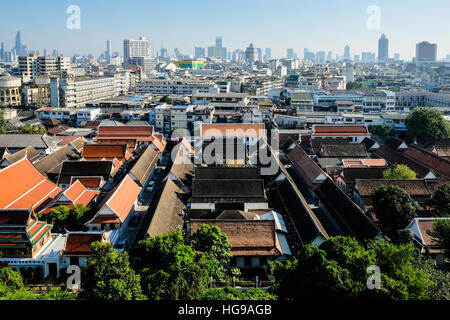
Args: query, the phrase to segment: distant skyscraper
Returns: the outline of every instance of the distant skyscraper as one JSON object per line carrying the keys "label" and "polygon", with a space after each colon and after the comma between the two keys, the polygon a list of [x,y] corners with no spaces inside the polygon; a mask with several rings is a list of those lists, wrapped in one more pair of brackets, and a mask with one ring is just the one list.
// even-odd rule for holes
{"label": "distant skyscraper", "polygon": [[246,49],[245,54],[245,58],[246,62],[251,63],[253,63],[257,58],[257,50],[254,48],[253,43],[250,43],[249,47]]}
{"label": "distant skyscraper", "polygon": [[124,55],[124,62],[125,68],[130,63],[130,59],[138,57],[151,58],[151,48],[150,41],[143,37],[141,37],[137,40],[125,39],[123,43]]}
{"label": "distant skyscraper", "polygon": [[271,60],[271,48],[265,48],[264,61],[266,61],[266,62],[270,60]]}
{"label": "distant skyscraper", "polygon": [[385,61],[389,59],[389,41],[386,37],[385,34],[382,34],[382,35],[378,42],[378,61]]}
{"label": "distant skyscraper", "polygon": [[320,63],[326,62],[325,61],[325,53],[326,55],[325,51],[318,51],[316,54],[316,61]]}
{"label": "distant skyscraper", "polygon": [[205,58],[206,56],[205,52],[205,48],[201,47],[195,47],[195,55],[194,53],[195,58]]}
{"label": "distant skyscraper", "polygon": [[395,53],[394,56],[394,60],[398,61],[399,59],[400,61],[400,54],[399,53]]}
{"label": "distant skyscraper", "polygon": [[293,59],[295,55],[294,50],[293,48],[288,48],[287,51],[287,58],[289,59]]}
{"label": "distant skyscraper", "polygon": [[332,53],[330,50],[327,55],[326,61],[327,59],[327,61],[331,61],[332,59]]}
{"label": "distant skyscraper", "polygon": [[262,55],[262,50],[261,48],[257,48],[257,59],[258,61],[262,61],[263,60]]}
{"label": "distant skyscraper", "polygon": [[349,45],[346,45],[344,49],[344,60],[350,60],[350,49]]}
{"label": "distant skyscraper", "polygon": [[56,56],[54,57],[59,56],[59,51],[55,49],[54,48],[52,55],[52,56]]}
{"label": "distant skyscraper", "polygon": [[15,44],[14,48],[16,51],[17,56],[23,56],[27,55],[26,46],[22,44],[21,39],[21,33],[22,32],[18,31],[15,38]]}
{"label": "distant skyscraper", "polygon": [[416,60],[419,62],[432,62],[437,60],[437,44],[434,44],[425,41],[418,43],[416,46]]}
{"label": "distant skyscraper", "polygon": [[216,38],[216,47],[221,48],[222,48],[223,40],[223,38],[219,36],[217,37]]}
{"label": "distant skyscraper", "polygon": [[5,51],[4,42],[1,42],[0,51],[0,60],[4,60],[5,58]]}
{"label": "distant skyscraper", "polygon": [[109,40],[107,40],[106,47],[105,58],[107,63],[110,64],[111,56],[111,41]]}
{"label": "distant skyscraper", "polygon": [[314,61],[316,60],[315,55],[312,51],[311,53],[306,47],[304,50],[304,59],[307,60]]}
{"label": "distant skyscraper", "polygon": [[47,50],[45,49],[43,49],[43,55],[44,57],[47,56]]}
{"label": "distant skyscraper", "polygon": [[353,61],[354,60],[355,62],[359,62],[360,60],[360,55],[354,55]]}

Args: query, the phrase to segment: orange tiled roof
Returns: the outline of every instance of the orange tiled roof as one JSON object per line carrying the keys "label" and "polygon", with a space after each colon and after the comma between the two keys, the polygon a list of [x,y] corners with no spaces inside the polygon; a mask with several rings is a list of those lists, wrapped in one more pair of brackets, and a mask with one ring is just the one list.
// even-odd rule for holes
{"label": "orange tiled roof", "polygon": [[343,163],[344,167],[355,167],[359,166],[364,167],[384,167],[388,166],[386,160],[382,159],[357,159],[353,160],[343,160]]}
{"label": "orange tiled roof", "polygon": [[371,135],[368,131],[366,126],[350,125],[315,125],[314,128],[313,136],[321,136],[326,135],[335,136],[344,135],[342,136],[349,135]]}
{"label": "orange tiled roof", "polygon": [[116,137],[120,138],[127,137],[151,137],[153,132],[153,126],[100,126],[98,129],[98,137]]}
{"label": "orange tiled roof", "polygon": [[36,208],[45,201],[57,195],[61,190],[61,189],[41,175],[37,169],[27,160],[27,159],[23,159],[0,171],[0,208],[5,209],[23,209]]}
{"label": "orange tiled roof", "polygon": [[264,136],[265,132],[263,124],[225,124],[201,124],[201,136],[221,136],[225,137],[242,136]]}
{"label": "orange tiled roof", "polygon": [[76,178],[72,179],[71,184],[75,183],[77,181],[81,182],[81,185],[82,183],[84,187],[89,188],[98,188],[102,187],[105,183],[102,179],[101,177],[74,177]]}
{"label": "orange tiled roof", "polygon": [[104,158],[110,160],[116,158],[120,160],[125,160],[127,155],[127,144],[84,144],[83,150],[82,157],[87,160],[96,159],[102,159]]}

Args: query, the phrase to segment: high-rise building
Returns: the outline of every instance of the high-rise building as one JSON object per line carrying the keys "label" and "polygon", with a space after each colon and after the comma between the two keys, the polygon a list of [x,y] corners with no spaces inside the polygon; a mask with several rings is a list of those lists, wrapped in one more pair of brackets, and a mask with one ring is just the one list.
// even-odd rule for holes
{"label": "high-rise building", "polygon": [[437,60],[437,44],[434,44],[425,41],[418,43],[416,46],[416,60],[419,62],[432,62]]}
{"label": "high-rise building", "polygon": [[346,45],[344,49],[344,60],[350,60],[350,49],[349,45]]}
{"label": "high-rise building", "polygon": [[294,49],[292,48],[288,48],[287,51],[287,58],[290,59],[294,59],[295,53],[294,54]]}
{"label": "high-rise building", "polygon": [[60,72],[69,70],[72,66],[70,57],[52,57],[40,56],[36,54],[32,55],[31,54],[27,56],[18,56],[18,65],[20,74],[24,82],[28,82],[29,80],[33,79],[38,76],[55,72]]}
{"label": "high-rise building", "polygon": [[395,53],[394,56],[394,60],[398,61],[399,59],[400,61],[400,54],[399,53]]}
{"label": "high-rise building", "polygon": [[325,53],[326,55],[325,51],[318,51],[316,54],[316,58],[315,60],[320,63],[326,62],[325,61]]}
{"label": "high-rise building", "polygon": [[389,41],[386,37],[385,34],[382,34],[382,35],[378,42],[378,61],[385,61],[389,59]]}
{"label": "high-rise building", "polygon": [[329,51],[327,55],[327,56],[326,60],[329,61],[333,60],[332,59],[332,51]]}
{"label": "high-rise building", "polygon": [[135,40],[125,39],[123,44],[124,52],[124,61],[125,67],[128,66],[129,62],[128,60],[132,58],[138,57],[142,57],[151,58],[151,45],[149,39],[148,41],[145,37],[141,37],[137,40]]}
{"label": "high-rise building", "polygon": [[252,63],[256,61],[257,57],[257,50],[254,48],[253,43],[250,43],[249,47],[246,49],[245,54],[245,59],[247,63]]}
{"label": "high-rise building", "polygon": [[195,47],[195,51],[194,56],[196,59],[201,58],[205,58],[206,56],[205,52],[205,48],[201,47]]}
{"label": "high-rise building", "polygon": [[271,60],[271,48],[265,48],[264,61],[266,62],[270,60]]}
{"label": "high-rise building", "polygon": [[216,37],[216,47],[221,48],[222,48],[223,40],[224,39],[220,36]]}
{"label": "high-rise building", "polygon": [[1,42],[0,51],[0,61],[5,59],[5,51],[4,42]]}
{"label": "high-rise building", "polygon": [[307,60],[314,61],[316,60],[315,55],[312,51],[311,53],[306,47],[304,50],[304,59]]}
{"label": "high-rise building", "polygon": [[261,48],[257,48],[257,59],[258,61],[262,61],[263,60],[262,55],[262,50]]}
{"label": "high-rise building", "polygon": [[107,40],[106,47],[105,58],[107,63],[110,64],[111,54],[111,41],[109,40]]}
{"label": "high-rise building", "polygon": [[27,53],[26,46],[22,44],[21,39],[21,33],[22,32],[18,31],[15,38],[15,44],[14,48],[16,51],[17,56],[22,56],[27,55]]}
{"label": "high-rise building", "polygon": [[360,61],[360,55],[354,55],[353,61],[358,62]]}
{"label": "high-rise building", "polygon": [[375,53],[367,52],[363,52],[362,55],[362,62],[374,62],[375,60]]}

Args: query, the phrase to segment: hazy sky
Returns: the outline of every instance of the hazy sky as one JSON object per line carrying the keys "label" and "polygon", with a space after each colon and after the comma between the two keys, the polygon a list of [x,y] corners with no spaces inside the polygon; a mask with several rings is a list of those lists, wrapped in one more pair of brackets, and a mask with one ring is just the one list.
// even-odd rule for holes
{"label": "hazy sky", "polygon": [[[272,47],[272,57],[285,57],[287,48],[293,48],[301,59],[305,47],[312,51],[325,50],[342,55],[346,44],[350,45],[352,56],[363,51],[377,52],[377,40],[384,32],[390,41],[389,56],[399,53],[403,59],[411,59],[415,54],[415,44],[424,40],[438,44],[438,60],[450,53],[450,1],[446,0],[309,0],[160,0],[23,0],[7,1],[3,0],[1,5],[0,38],[9,50],[13,45],[16,32],[20,29],[23,41],[29,49],[42,51],[45,47],[50,54],[54,48],[67,55],[92,53],[96,55],[105,50],[107,38],[112,40],[112,50],[123,54],[122,39],[145,36],[153,41],[154,51],[159,50],[162,42],[172,55],[174,47],[187,54],[193,54],[195,45],[205,47],[214,45],[216,36],[223,36],[223,44],[228,50],[245,49],[252,41],[257,48]],[[81,30],[69,30],[65,23],[70,15],[65,12],[70,5],[78,5],[81,11]],[[370,15],[365,12],[370,5],[378,5],[381,11],[380,29],[368,29],[367,24]]]}

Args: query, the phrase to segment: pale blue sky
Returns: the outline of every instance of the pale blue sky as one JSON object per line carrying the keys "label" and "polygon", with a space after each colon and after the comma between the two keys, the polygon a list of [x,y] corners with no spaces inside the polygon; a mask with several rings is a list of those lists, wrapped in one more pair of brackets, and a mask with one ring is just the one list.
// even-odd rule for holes
{"label": "pale blue sky", "polygon": [[[2,0],[0,24],[0,41],[4,41],[8,50],[12,47],[17,30],[21,30],[22,40],[29,48],[42,51],[45,47],[50,53],[54,48],[67,55],[92,53],[96,55],[105,50],[107,38],[112,40],[112,50],[122,53],[123,38],[136,38],[142,35],[152,39],[156,53],[162,42],[171,54],[176,46],[184,53],[193,54],[195,46],[207,47],[215,44],[215,36],[223,36],[223,45],[229,49],[245,49],[251,41],[259,48],[272,47],[272,56],[285,57],[287,48],[294,48],[299,57],[303,57],[303,49],[331,51],[342,55],[346,44],[350,45],[352,55],[366,51],[377,52],[377,39],[384,32],[390,41],[390,56],[397,52],[404,58],[411,59],[415,54],[415,43],[425,40],[438,44],[438,59],[450,54],[450,0],[369,0],[324,0],[320,1],[290,0],[176,0],[169,1],[139,0]],[[65,22],[69,16],[66,12],[67,7],[74,4],[81,8],[81,30],[68,30]],[[366,10],[369,5],[378,5],[381,10],[381,29],[369,30],[366,25],[368,17]]]}

